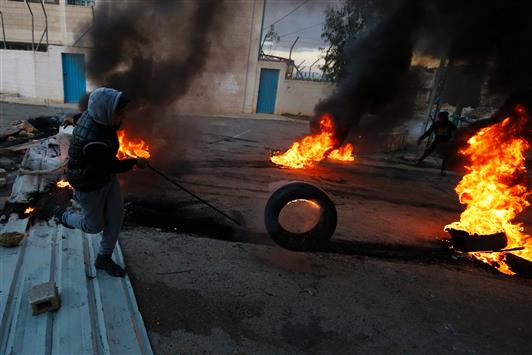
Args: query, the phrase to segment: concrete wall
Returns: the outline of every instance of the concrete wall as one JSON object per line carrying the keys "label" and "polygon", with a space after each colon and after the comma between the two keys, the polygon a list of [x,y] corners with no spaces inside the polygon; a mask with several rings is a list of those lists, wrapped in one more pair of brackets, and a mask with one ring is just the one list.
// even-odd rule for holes
{"label": "concrete wall", "polygon": [[[180,112],[195,113],[231,113],[252,112],[255,107],[253,99],[256,77],[264,0],[232,0],[228,2],[230,9],[223,30],[218,39],[212,41],[208,60],[205,70],[192,84],[186,96],[176,103],[175,110]],[[63,92],[61,52],[78,52],[84,50],[70,47],[90,24],[92,17],[92,9],[87,7],[66,5],[66,0],[60,0],[60,5],[50,4],[45,5],[48,16],[49,36],[50,47],[48,52],[40,52],[0,50],[0,64],[2,68],[0,93],[17,93],[24,96],[40,98],[51,101],[63,102]],[[31,17],[25,3],[5,0],[0,0],[0,9],[3,13],[6,27],[6,40],[13,42],[31,42]],[[44,28],[44,17],[40,3],[30,3],[35,17],[35,36],[37,42]],[[83,40],[77,45],[89,45]],[[91,87],[89,81],[86,86]]]}
{"label": "concrete wall", "polygon": [[315,105],[321,100],[329,96],[334,91],[334,84],[327,82],[308,81],[298,80],[281,80],[281,86],[279,84],[276,107],[276,113],[282,114],[287,113],[297,115],[301,115],[312,116],[313,114]]}
{"label": "concrete wall", "polygon": [[[49,46],[48,52],[38,52],[15,50],[0,50],[0,93],[5,94],[17,94],[24,96],[43,99],[44,102],[56,103],[60,103],[64,102],[64,98],[61,53],[65,52],[70,53],[84,53],[83,49],[60,46]],[[92,87],[88,85],[88,91]]]}
{"label": "concrete wall", "polygon": [[175,107],[176,111],[191,113],[238,113],[254,111],[253,98],[256,81],[259,43],[264,0],[233,0],[229,2],[231,16],[225,21],[223,32],[211,45],[208,62],[204,71],[191,85],[187,95],[176,103]]}
{"label": "concrete wall", "polygon": [[[77,38],[78,29],[79,30],[89,25],[92,19],[92,10],[90,7],[71,5],[67,5],[65,0],[59,0],[59,4],[44,4],[48,20],[48,36],[50,44],[67,46],[72,45]],[[4,0],[0,0],[0,9],[3,13],[6,41],[13,42],[22,42],[31,43],[32,39],[32,17],[25,2]],[[34,38],[35,42],[39,42],[46,25],[45,16],[40,3],[29,3],[34,16]],[[42,42],[45,43],[45,37]]]}
{"label": "concrete wall", "polygon": [[260,72],[262,68],[273,69],[279,70],[279,80],[276,101],[275,114],[288,114],[312,116],[315,106],[318,102],[331,94],[334,89],[334,84],[327,82],[318,82],[298,80],[285,80],[286,68],[286,64],[283,62],[260,61],[257,67],[256,76],[257,78],[254,89],[253,104],[253,112],[256,111],[258,96],[258,92],[260,77]]}
{"label": "concrete wall", "polygon": [[[84,28],[89,26],[92,20],[92,9],[84,6],[67,5],[65,0],[60,0],[58,4],[44,4],[48,20],[48,34],[49,46],[47,52],[22,50],[0,50],[0,94],[16,94],[49,102],[60,103],[64,102],[63,82],[61,53],[87,53],[84,49],[76,47],[70,47],[78,38],[79,34]],[[0,0],[0,9],[3,15],[5,31],[5,41],[10,42],[32,43],[32,18],[29,10],[25,2]],[[36,45],[40,40],[46,25],[44,12],[40,3],[28,3],[33,13],[34,28],[33,39]],[[46,35],[42,39],[42,44],[46,44]],[[90,82],[86,87],[91,88]]]}
{"label": "concrete wall", "polygon": [[23,96],[34,97],[35,95],[35,57],[32,52],[28,52],[7,50],[0,50],[0,69],[1,73],[0,78],[0,93],[10,93],[19,94]]}

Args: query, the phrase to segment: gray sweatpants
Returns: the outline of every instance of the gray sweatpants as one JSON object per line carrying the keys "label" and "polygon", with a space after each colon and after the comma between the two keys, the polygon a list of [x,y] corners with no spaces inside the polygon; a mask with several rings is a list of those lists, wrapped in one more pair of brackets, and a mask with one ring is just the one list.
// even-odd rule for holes
{"label": "gray sweatpants", "polygon": [[82,213],[70,211],[66,211],[63,216],[63,221],[67,224],[75,228],[91,234],[101,233],[103,230],[99,253],[103,255],[108,255],[112,254],[118,239],[119,234],[123,221],[124,213],[123,200],[118,180],[114,174],[108,184],[97,190],[87,192],[74,190],[74,199],[82,206]]}

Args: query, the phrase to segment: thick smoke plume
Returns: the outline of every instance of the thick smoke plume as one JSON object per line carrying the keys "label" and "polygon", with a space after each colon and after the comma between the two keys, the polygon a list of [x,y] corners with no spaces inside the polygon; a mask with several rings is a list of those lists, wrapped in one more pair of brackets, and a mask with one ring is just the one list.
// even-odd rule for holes
{"label": "thick smoke plume", "polygon": [[524,0],[505,1],[501,0],[422,0],[382,1],[370,2],[383,17],[377,26],[360,39],[346,45],[346,52],[350,60],[346,77],[339,82],[334,94],[318,104],[315,109],[317,115],[330,111],[335,117],[338,137],[343,140],[354,130],[360,129],[361,119],[370,130],[377,128],[385,132],[409,116],[414,106],[416,78],[409,64],[414,53],[438,58],[443,56],[449,58],[450,62],[459,65],[465,74],[475,78],[486,77],[489,93],[508,98],[507,102],[492,119],[501,119],[515,100],[532,110],[532,97],[526,94],[532,91],[532,66],[530,62],[532,47],[527,44],[532,36],[532,21],[528,20],[532,9],[532,2]]}
{"label": "thick smoke plume", "polygon": [[203,71],[208,60],[210,45],[220,35],[225,18],[226,8],[224,1],[215,0],[187,1],[152,0],[148,1],[109,1],[98,3],[90,35],[91,47],[87,68],[89,77],[93,82],[123,91],[125,96],[133,100],[132,106],[143,109],[128,119],[127,123],[140,126],[145,130],[150,127],[150,122],[164,114],[164,109],[185,95],[191,84]]}

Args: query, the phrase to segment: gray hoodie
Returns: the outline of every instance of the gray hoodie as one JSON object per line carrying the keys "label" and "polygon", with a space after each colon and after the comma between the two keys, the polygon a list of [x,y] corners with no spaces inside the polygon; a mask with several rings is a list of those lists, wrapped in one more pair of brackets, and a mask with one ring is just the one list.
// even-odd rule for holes
{"label": "gray hoodie", "polygon": [[117,126],[121,123],[116,118],[114,114],[116,108],[119,100],[122,94],[122,92],[109,88],[102,87],[95,90],[90,94],[88,105],[88,112],[94,121],[103,125],[110,126]]}
{"label": "gray hoodie", "polygon": [[136,159],[129,159],[117,160],[116,155],[119,148],[119,142],[116,131],[120,122],[116,119],[115,110],[122,93],[116,90],[108,88],[98,88],[92,92],[89,98],[88,107],[75,126],[69,148],[68,179],[71,184],[76,190],[85,191],[93,191],[105,186],[110,180],[113,174],[129,171],[136,163]]}

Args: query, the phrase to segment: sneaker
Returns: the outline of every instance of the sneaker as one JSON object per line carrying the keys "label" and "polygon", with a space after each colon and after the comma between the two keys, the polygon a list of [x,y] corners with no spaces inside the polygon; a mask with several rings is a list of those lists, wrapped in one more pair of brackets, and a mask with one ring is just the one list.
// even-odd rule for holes
{"label": "sneaker", "polygon": [[98,269],[100,269],[106,271],[110,276],[117,277],[121,277],[125,276],[125,271],[122,267],[117,264],[112,260],[111,255],[106,255],[98,254],[97,258],[94,265]]}
{"label": "sneaker", "polygon": [[73,229],[75,228],[71,226],[64,222],[63,217],[64,212],[65,214],[66,208],[59,206],[58,206],[54,208],[53,213],[56,223],[60,224],[69,229]]}

